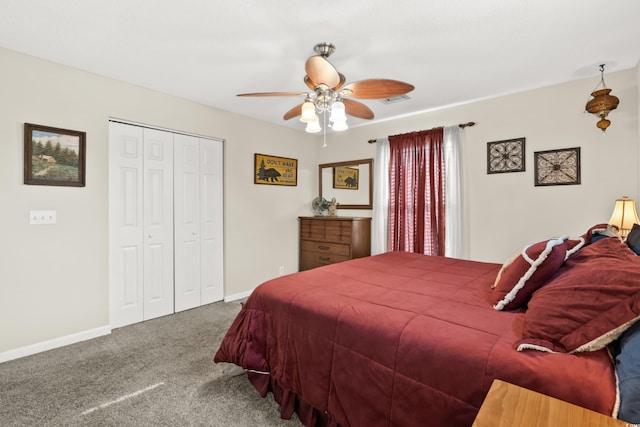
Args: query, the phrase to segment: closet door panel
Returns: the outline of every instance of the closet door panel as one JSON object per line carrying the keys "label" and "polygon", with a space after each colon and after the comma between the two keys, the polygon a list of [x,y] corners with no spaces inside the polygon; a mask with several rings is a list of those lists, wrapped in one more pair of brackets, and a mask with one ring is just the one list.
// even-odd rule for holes
{"label": "closet door panel", "polygon": [[200,154],[199,141],[197,137],[176,134],[174,138],[174,178],[175,222],[175,308],[176,312],[199,306],[201,302],[200,275],[201,256],[200,205]]}
{"label": "closet door panel", "polygon": [[144,297],[144,319],[146,320],[173,313],[174,309],[173,276],[173,157],[173,134],[168,132],[145,128],[143,132],[144,136],[144,181],[143,185],[144,203]]}
{"label": "closet door panel", "polygon": [[110,302],[110,322],[112,327],[119,327],[144,320],[143,293],[143,199],[142,195],[143,167],[143,135],[142,128],[111,122],[109,126],[109,160],[110,164],[109,187],[109,226]]}
{"label": "closet door panel", "polygon": [[224,292],[223,285],[223,193],[223,141],[200,138],[201,173],[202,191],[201,189],[202,211],[202,298],[201,304],[205,304],[222,300]]}

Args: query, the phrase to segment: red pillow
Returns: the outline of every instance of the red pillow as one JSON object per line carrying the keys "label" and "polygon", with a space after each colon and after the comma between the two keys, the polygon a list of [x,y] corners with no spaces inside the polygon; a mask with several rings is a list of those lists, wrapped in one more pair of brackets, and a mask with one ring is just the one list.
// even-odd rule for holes
{"label": "red pillow", "polygon": [[566,253],[565,260],[575,253],[580,249],[586,244],[585,237],[581,237],[577,239],[569,239],[565,241],[567,251]]}
{"label": "red pillow", "polygon": [[518,308],[525,304],[534,292],[542,286],[556,273],[567,257],[567,248],[566,243],[567,235],[559,238],[542,241],[525,247],[520,255],[515,258],[511,263],[503,266],[492,294],[492,301],[496,310],[509,310]]}
{"label": "red pillow", "polygon": [[522,339],[516,343],[516,349],[520,351],[528,349],[553,352],[570,353],[599,350],[616,339],[640,316],[640,258],[622,242],[618,239],[607,238],[599,240],[585,247],[567,259],[564,265],[553,279],[533,295],[524,314]]}

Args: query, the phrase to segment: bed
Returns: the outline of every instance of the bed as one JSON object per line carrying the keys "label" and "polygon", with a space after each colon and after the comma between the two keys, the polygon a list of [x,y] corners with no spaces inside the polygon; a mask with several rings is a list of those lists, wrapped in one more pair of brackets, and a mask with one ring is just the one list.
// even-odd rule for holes
{"label": "bed", "polygon": [[294,412],[305,426],[427,426],[470,427],[494,379],[500,379],[609,415],[617,415],[620,401],[614,362],[609,347],[640,317],[640,267],[636,254],[616,237],[591,241],[591,230],[580,239],[554,238],[529,245],[503,265],[393,251],[276,278],[257,287],[245,303],[224,338],[213,360],[235,364],[245,369],[251,383],[264,398],[270,391],[281,408],[281,416],[288,420]]}

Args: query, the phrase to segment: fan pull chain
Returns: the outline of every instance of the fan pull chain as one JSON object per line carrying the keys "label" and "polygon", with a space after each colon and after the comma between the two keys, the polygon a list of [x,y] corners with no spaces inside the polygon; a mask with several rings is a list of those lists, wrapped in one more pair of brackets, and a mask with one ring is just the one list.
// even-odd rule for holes
{"label": "fan pull chain", "polygon": [[326,109],[323,113],[322,111],[323,119],[323,144],[322,148],[326,148],[327,147],[326,140],[326,127],[327,129],[326,122]]}

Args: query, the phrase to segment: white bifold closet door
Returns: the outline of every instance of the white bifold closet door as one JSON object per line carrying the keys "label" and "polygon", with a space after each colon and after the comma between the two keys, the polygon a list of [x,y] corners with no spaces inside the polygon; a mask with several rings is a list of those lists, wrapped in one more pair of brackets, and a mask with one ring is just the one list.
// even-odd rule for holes
{"label": "white bifold closet door", "polygon": [[223,188],[222,183],[223,163],[222,141],[202,138],[177,133],[174,137],[174,191],[175,209],[174,213],[175,229],[175,312],[180,311],[221,300],[223,296],[223,275],[222,204]]}
{"label": "white bifold closet door", "polygon": [[110,299],[112,327],[117,327],[169,314],[174,310],[173,263],[173,133],[110,122],[110,162],[109,195],[110,218]]}
{"label": "white bifold closet door", "polygon": [[119,327],[184,310],[223,299],[223,141],[187,135],[111,121],[109,127],[109,157],[110,314],[112,327]]}

